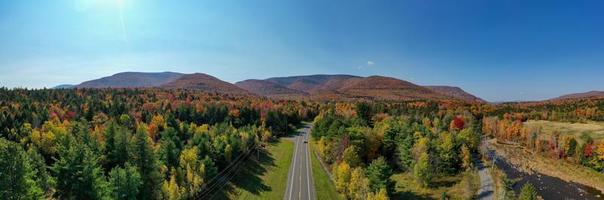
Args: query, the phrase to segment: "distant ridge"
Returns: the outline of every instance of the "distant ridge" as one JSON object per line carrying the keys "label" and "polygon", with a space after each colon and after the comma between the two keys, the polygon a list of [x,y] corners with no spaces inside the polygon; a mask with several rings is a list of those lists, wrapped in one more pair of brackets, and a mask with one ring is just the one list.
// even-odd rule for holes
{"label": "distant ridge", "polygon": [[467,101],[474,102],[478,102],[485,103],[486,101],[471,94],[458,87],[448,86],[423,86],[431,90],[454,98],[461,99]]}
{"label": "distant ridge", "polygon": [[87,81],[75,86],[77,88],[138,88],[157,87],[180,78],[184,74],[172,72],[161,72],[157,73],[149,72],[121,72],[123,73],[118,73],[111,76],[105,77],[98,79]]}
{"label": "distant ridge", "polygon": [[54,87],[52,88],[54,89],[70,89],[75,87],[75,85],[71,84],[60,84],[62,85],[58,85]]}
{"label": "distant ridge", "polygon": [[292,89],[306,92],[310,92],[318,90],[326,89],[331,83],[343,81],[356,78],[363,78],[357,76],[337,74],[338,75],[325,75],[321,74],[321,75],[292,76],[286,77],[277,77],[266,79],[266,81],[272,82],[286,87]]}
{"label": "distant ridge", "polygon": [[297,97],[309,94],[300,90],[291,89],[273,82],[262,80],[251,79],[249,80],[241,81],[234,84],[237,86],[248,91],[258,95],[270,97]]}
{"label": "distant ridge", "polygon": [[173,89],[187,89],[198,90],[206,92],[224,93],[231,94],[249,94],[249,92],[234,85],[230,83],[221,80],[212,76],[202,73],[195,73],[193,74],[186,74],[175,80],[161,85],[160,87],[164,88]]}
{"label": "distant ridge", "polygon": [[[236,83],[238,86],[256,94],[270,97],[281,94],[285,91],[284,88],[288,88],[288,96],[295,98],[301,98],[300,93],[295,91],[307,93],[303,98],[308,98],[320,100],[344,100],[361,99],[394,100],[429,99],[456,99],[464,101],[479,102],[485,102],[480,99],[469,94],[457,87],[439,86],[435,89],[432,89],[394,78],[382,76],[376,76],[364,77],[338,74],[336,75],[314,75],[300,76],[278,77],[270,78],[263,80],[248,80]],[[274,84],[266,83],[269,82]]]}
{"label": "distant ridge", "polygon": [[450,99],[468,102],[477,102],[484,103],[485,101],[466,92],[460,88],[449,86],[420,86],[407,81],[385,76],[375,76],[363,77],[343,74],[329,75],[325,74],[268,78],[264,80],[251,79],[238,82],[234,84],[229,83],[207,74],[202,73],[186,74],[171,72],[123,72],[110,76],[84,82],[75,86],[63,85],[57,88],[147,88],[153,87],[171,89],[187,89],[215,93],[257,95],[271,98],[290,99],[338,100],[417,100],[422,99],[443,100]]}
{"label": "distant ridge", "polygon": [[588,92],[580,93],[576,93],[564,95],[553,99],[551,100],[558,100],[573,99],[592,98],[604,98],[604,91],[590,91]]}

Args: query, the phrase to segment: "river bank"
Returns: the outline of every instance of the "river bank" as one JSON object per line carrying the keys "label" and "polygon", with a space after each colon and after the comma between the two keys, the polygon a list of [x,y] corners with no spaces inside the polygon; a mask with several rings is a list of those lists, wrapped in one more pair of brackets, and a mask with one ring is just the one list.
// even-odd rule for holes
{"label": "river bank", "polygon": [[[535,186],[539,195],[545,199],[604,199],[604,195],[601,190],[596,189],[599,185],[588,185],[577,182],[589,182],[596,181],[604,176],[600,174],[594,174],[598,172],[589,172],[583,169],[576,167],[571,171],[567,171],[570,166],[564,164],[544,163],[543,159],[536,159],[535,155],[532,155],[522,149],[511,146],[504,146],[501,144],[491,143],[488,153],[489,160],[495,160],[494,164],[505,173],[508,178],[515,181],[513,189],[518,193],[523,185],[528,182]],[[586,180],[572,181],[578,178],[570,173],[587,173],[593,176]]]}

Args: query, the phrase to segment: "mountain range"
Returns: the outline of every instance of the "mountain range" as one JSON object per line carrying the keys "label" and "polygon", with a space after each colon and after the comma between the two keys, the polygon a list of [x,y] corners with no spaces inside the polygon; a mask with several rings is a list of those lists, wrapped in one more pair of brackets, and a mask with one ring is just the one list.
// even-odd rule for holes
{"label": "mountain range", "polygon": [[385,76],[373,76],[365,77],[349,75],[312,75],[268,78],[263,80],[255,79],[244,80],[233,84],[226,82],[207,74],[200,73],[186,74],[171,72],[122,72],[110,76],[88,81],[75,85],[61,85],[54,88],[151,88],[156,87],[170,89],[192,89],[206,92],[230,94],[245,94],[263,96],[271,98],[288,99],[344,100],[364,99],[383,100],[446,99],[455,99],[470,102],[486,102],[458,87],[448,86],[420,86],[407,81]]}
{"label": "mountain range", "polygon": [[552,100],[563,100],[574,99],[593,98],[603,98],[604,96],[604,91],[589,91],[589,92],[569,94],[558,97]]}

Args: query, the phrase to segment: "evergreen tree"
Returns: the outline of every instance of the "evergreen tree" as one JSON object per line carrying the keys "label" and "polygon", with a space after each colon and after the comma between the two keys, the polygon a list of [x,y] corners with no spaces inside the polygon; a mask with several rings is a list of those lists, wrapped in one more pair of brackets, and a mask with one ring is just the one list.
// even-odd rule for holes
{"label": "evergreen tree", "polygon": [[373,192],[377,192],[381,189],[385,189],[391,195],[394,191],[394,182],[390,178],[393,174],[392,170],[383,157],[380,157],[374,160],[371,163],[364,172],[369,180],[369,186]]}
{"label": "evergreen tree", "polygon": [[59,158],[52,167],[52,171],[57,180],[56,185],[56,191],[55,196],[62,199],[102,199],[108,197],[107,182],[98,163],[99,157],[86,145],[77,142],[73,136],[69,135],[59,137],[57,151]]}
{"label": "evergreen tree", "polygon": [[54,186],[54,180],[50,174],[50,173],[42,155],[41,155],[34,146],[27,151],[30,161],[31,165],[31,169],[32,169],[34,173],[33,177],[36,177],[36,181],[38,186],[47,194],[49,193]]}
{"label": "evergreen tree", "polygon": [[111,170],[110,175],[109,181],[111,190],[111,195],[112,199],[119,200],[136,200],[139,195],[139,192],[143,183],[141,176],[138,171],[136,167],[126,164],[125,167],[117,167]]}
{"label": "evergreen tree", "polygon": [[159,170],[159,162],[153,150],[151,138],[146,134],[146,127],[140,126],[137,131],[133,138],[131,157],[132,164],[137,167],[142,179],[143,183],[137,199],[161,199],[161,189],[162,177]]}
{"label": "evergreen tree", "polygon": [[123,166],[128,161],[129,157],[128,149],[130,144],[129,141],[131,134],[129,130],[122,126],[118,125],[114,122],[110,122],[105,130],[106,146],[107,162],[106,169],[111,169],[117,166]]}
{"label": "evergreen tree", "polygon": [[34,179],[36,174],[31,165],[27,153],[23,150],[19,144],[0,138],[0,196],[4,199],[42,199],[44,192],[38,184],[37,180]]}

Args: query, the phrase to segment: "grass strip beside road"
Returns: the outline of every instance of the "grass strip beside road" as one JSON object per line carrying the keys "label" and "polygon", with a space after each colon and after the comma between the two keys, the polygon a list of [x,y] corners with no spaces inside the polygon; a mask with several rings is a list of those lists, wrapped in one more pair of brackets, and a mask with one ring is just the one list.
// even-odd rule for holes
{"label": "grass strip beside road", "polygon": [[[247,200],[262,199],[283,199],[285,192],[289,169],[292,159],[294,144],[293,142],[285,139],[279,139],[279,141],[271,143],[267,146],[266,151],[260,153],[259,163],[256,158],[251,158],[244,164],[242,169],[225,190],[223,194],[216,199],[243,199]],[[249,157],[254,157],[257,155],[252,155]]]}
{"label": "grass strip beside road", "polygon": [[341,195],[337,192],[334,184],[331,180],[328,175],[323,168],[315,153],[314,147],[314,143],[309,141],[310,147],[311,145],[311,150],[310,154],[312,166],[312,172],[316,194],[317,199],[327,199],[338,200],[343,199]]}

